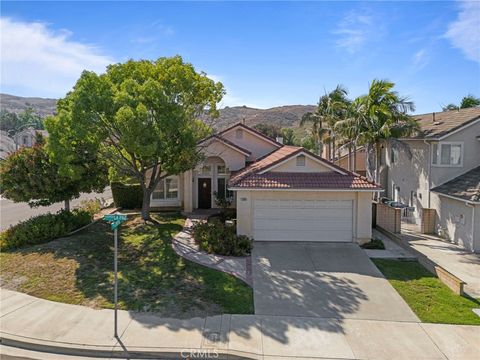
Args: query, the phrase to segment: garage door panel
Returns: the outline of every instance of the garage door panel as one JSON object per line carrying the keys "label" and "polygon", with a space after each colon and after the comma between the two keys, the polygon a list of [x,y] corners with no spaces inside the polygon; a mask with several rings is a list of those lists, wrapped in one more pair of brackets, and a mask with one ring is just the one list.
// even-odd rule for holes
{"label": "garage door panel", "polygon": [[294,199],[290,200],[254,200],[254,207],[253,232],[255,240],[262,241],[346,241],[351,242],[353,237],[353,201],[349,200],[323,200]]}

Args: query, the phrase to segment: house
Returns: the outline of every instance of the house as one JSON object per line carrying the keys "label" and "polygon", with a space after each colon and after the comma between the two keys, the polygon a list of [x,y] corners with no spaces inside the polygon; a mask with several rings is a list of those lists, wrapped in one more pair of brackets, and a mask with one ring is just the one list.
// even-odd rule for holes
{"label": "house", "polygon": [[13,139],[17,147],[31,147],[35,145],[37,133],[41,134],[44,138],[48,136],[48,132],[44,130],[39,130],[32,128],[27,128],[20,131],[13,136]]}
{"label": "house", "polygon": [[335,159],[334,163],[339,166],[345,169],[354,171],[362,176],[366,176],[366,156],[365,147],[362,146],[357,148],[355,154],[353,152],[353,148],[351,153],[349,153],[348,147],[344,146],[339,149],[338,155]]}
{"label": "house", "polygon": [[9,137],[9,135],[6,131],[0,130],[0,160],[3,160],[8,157],[8,155],[15,151],[16,147],[15,143],[13,139]]}
{"label": "house", "polygon": [[266,136],[243,124],[237,124],[198,143],[206,159],[195,168],[182,174],[165,178],[153,192],[151,202],[152,207],[164,207],[179,206],[189,213],[195,209],[207,209],[215,207],[214,194],[224,195],[233,194],[237,215],[237,233],[249,236],[260,241],[317,241],[366,242],[371,240],[371,213],[372,193],[380,191],[380,187],[361,176],[344,169],[300,147],[284,145]]}
{"label": "house", "polygon": [[480,172],[478,168],[480,164],[480,108],[463,109],[415,116],[422,130],[420,135],[402,140],[402,143],[408,145],[406,149],[399,148],[397,143],[390,142],[384,149],[382,158],[381,183],[386,190],[386,196],[413,208],[412,219],[419,224],[426,213],[424,209],[433,209],[434,217],[431,232],[460,245],[470,251],[480,252]]}

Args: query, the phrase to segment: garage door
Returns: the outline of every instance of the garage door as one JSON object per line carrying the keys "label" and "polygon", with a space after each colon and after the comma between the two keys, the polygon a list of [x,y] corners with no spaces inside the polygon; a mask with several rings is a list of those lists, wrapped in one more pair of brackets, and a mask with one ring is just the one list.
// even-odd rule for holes
{"label": "garage door", "polygon": [[348,200],[254,200],[253,238],[258,241],[309,241],[332,242],[351,242],[353,238],[353,202]]}

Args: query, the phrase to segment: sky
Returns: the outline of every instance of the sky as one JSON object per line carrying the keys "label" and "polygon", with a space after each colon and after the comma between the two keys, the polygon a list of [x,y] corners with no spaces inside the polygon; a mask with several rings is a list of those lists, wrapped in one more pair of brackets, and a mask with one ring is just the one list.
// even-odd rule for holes
{"label": "sky", "polygon": [[459,1],[342,2],[46,2],[1,1],[0,37],[1,41],[1,92],[15,95],[58,98],[66,95],[84,69],[102,73],[108,64],[134,59],[155,59],[178,54],[213,79],[224,83],[227,93],[219,107],[243,105],[262,108],[293,104],[316,104],[319,97],[339,84],[344,85],[352,98],[366,93],[372,80],[376,78],[394,81],[397,92],[415,101],[417,113],[440,111],[443,104],[458,103],[465,94],[480,96],[480,2]]}

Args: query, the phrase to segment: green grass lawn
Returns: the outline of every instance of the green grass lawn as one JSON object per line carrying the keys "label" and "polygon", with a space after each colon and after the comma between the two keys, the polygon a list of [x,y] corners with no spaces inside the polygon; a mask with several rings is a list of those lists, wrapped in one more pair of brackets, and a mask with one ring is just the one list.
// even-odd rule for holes
{"label": "green grass lawn", "polygon": [[[241,281],[229,275],[188,261],[178,256],[171,247],[171,237],[182,229],[185,220],[178,215],[167,216],[153,215],[160,222],[159,226],[145,225],[139,217],[131,217],[120,229],[121,237],[119,247],[119,300],[122,309],[144,311],[154,311],[163,316],[178,317],[202,316],[225,313],[253,313],[253,298],[252,289]],[[113,235],[108,224],[99,222],[73,236],[53,241],[49,243],[0,254],[1,278],[2,286],[45,299],[100,308],[111,308],[113,299]]]}
{"label": "green grass lawn", "polygon": [[416,262],[378,259],[372,260],[420,319],[424,322],[437,323],[460,324],[480,325],[480,317],[473,313],[472,308],[480,308],[480,301],[470,298],[457,295],[420,264]]}

